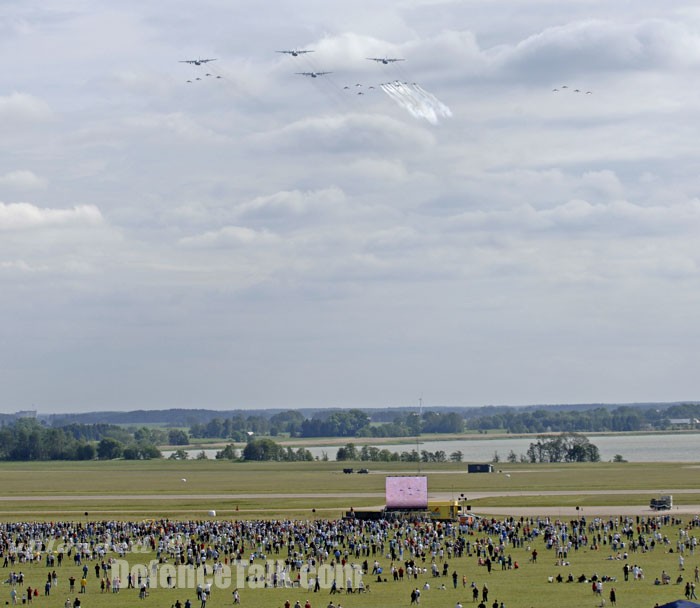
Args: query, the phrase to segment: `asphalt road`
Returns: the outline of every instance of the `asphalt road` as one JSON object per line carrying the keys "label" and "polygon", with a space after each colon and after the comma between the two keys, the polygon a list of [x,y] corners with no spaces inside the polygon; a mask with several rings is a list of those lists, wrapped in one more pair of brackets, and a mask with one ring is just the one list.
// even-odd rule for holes
{"label": "asphalt road", "polygon": [[[317,502],[317,510],[325,510],[322,502],[324,498],[346,498],[351,505],[353,498],[371,498],[384,499],[384,492],[349,493],[252,493],[230,494],[87,494],[0,496],[0,503],[27,502],[69,502],[92,503],[96,502],[127,503],[133,506],[141,501],[167,501],[194,500],[204,503],[214,500],[229,500],[233,503],[238,500],[249,499],[307,499]],[[685,504],[676,506],[669,512],[656,512],[650,509],[648,504],[613,506],[608,505],[594,506],[589,505],[578,510],[573,506],[534,507],[530,506],[486,507],[477,512],[490,515],[569,517],[583,515],[587,517],[598,516],[646,516],[669,513],[676,515],[700,514],[700,504]],[[607,495],[609,492],[592,490],[570,491],[534,491],[507,491],[470,493],[469,500],[475,500],[483,498],[541,496],[580,496]],[[646,490],[616,490],[615,495],[649,493],[661,495],[671,493],[668,489]],[[433,500],[448,500],[454,498],[453,492],[438,492],[430,495]],[[673,490],[673,494],[696,493],[696,490]],[[298,512],[300,507],[288,509],[274,508],[276,512],[288,510]],[[366,509],[380,509],[383,505],[379,504]],[[250,512],[260,512],[260,509],[251,509]],[[331,510],[337,511],[340,507],[332,507]],[[244,513],[248,509],[240,509]]]}

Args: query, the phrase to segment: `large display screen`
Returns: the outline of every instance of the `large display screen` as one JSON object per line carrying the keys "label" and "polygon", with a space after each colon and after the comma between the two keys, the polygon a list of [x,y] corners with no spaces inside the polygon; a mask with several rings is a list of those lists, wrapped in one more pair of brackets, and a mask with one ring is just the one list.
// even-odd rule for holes
{"label": "large display screen", "polygon": [[426,509],[428,502],[427,477],[423,476],[394,476],[390,477],[386,477],[386,507],[389,509]]}

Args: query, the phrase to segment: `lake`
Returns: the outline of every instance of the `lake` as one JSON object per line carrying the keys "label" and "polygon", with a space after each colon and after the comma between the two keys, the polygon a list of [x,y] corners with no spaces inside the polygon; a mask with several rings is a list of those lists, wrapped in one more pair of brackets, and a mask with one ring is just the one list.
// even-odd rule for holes
{"label": "lake", "polygon": [[[700,433],[686,433],[671,435],[590,435],[589,440],[598,447],[602,461],[611,461],[618,453],[626,460],[632,462],[700,462]],[[464,462],[491,462],[496,452],[501,462],[505,462],[511,450],[519,457],[527,452],[530,444],[536,441],[535,437],[494,438],[485,438],[439,441],[420,441],[419,449],[431,452],[442,450],[449,456],[451,452],[462,451]],[[339,446],[314,446],[308,448],[313,455],[321,458],[325,452],[330,460],[334,460]],[[395,452],[410,451],[417,448],[415,443],[388,444],[377,446]],[[355,439],[354,443],[358,449],[365,445],[373,445],[370,439]],[[204,449],[206,456],[213,459],[218,449]],[[203,450],[187,450],[191,459]],[[163,451],[164,456],[168,457],[173,451]]]}

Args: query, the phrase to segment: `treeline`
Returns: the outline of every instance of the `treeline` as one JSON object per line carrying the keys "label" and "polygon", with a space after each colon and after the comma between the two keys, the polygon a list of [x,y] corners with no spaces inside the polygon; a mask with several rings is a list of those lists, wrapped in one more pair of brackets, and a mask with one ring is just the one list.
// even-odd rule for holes
{"label": "treeline", "polygon": [[464,420],[457,412],[445,413],[427,411],[421,417],[416,413],[403,412],[395,416],[392,422],[376,424],[366,411],[357,409],[323,411],[307,419],[298,411],[292,410],[278,413],[268,418],[262,416],[234,416],[230,418],[216,418],[206,423],[193,425],[189,433],[192,438],[222,438],[245,442],[250,435],[267,435],[273,437],[282,434],[287,434],[292,437],[308,438],[319,437],[411,437],[421,433],[462,433],[465,428]]}
{"label": "treeline", "polygon": [[353,443],[349,443],[337,449],[336,458],[337,461],[358,461],[381,462],[422,462],[426,463],[439,462],[462,462],[464,454],[460,451],[453,452],[448,456],[445,451],[439,450],[432,452],[425,450],[411,450],[399,452],[373,446],[365,445],[358,449]]}
{"label": "treeline", "polygon": [[590,462],[600,462],[599,449],[584,436],[576,433],[563,433],[557,436],[539,436],[537,441],[530,444],[527,453],[528,460],[532,463]]}
{"label": "treeline", "polygon": [[497,407],[483,408],[488,414],[466,418],[458,412],[427,411],[422,413],[400,411],[388,422],[376,422],[372,413],[361,409],[331,410],[316,413],[312,418],[306,418],[298,411],[280,412],[268,418],[263,415],[214,419],[205,424],[198,424],[190,427],[190,436],[197,438],[224,438],[243,442],[250,434],[273,436],[287,434],[292,437],[310,438],[317,437],[412,437],[422,434],[457,434],[469,431],[485,431],[496,430],[513,434],[617,432],[632,432],[644,430],[664,430],[672,427],[671,419],[700,419],[700,405],[688,404],[674,406],[664,411],[639,407],[623,406],[613,409],[598,407],[588,410],[573,410],[541,409],[522,411],[517,408]]}
{"label": "treeline", "polygon": [[260,435],[276,436],[283,433],[293,436],[301,436],[301,428],[305,418],[299,411],[289,410],[269,416],[262,414],[246,416],[239,414],[224,418],[219,417],[212,419],[205,423],[193,424],[189,430],[189,435],[193,438],[218,438],[231,439],[235,441],[246,441],[251,434]]}
{"label": "treeline", "polygon": [[[285,447],[280,445],[268,438],[260,438],[258,439],[250,439],[240,453],[233,444],[229,444],[224,448],[216,453],[215,458],[219,460],[246,461],[276,461],[280,462],[313,461],[314,457],[308,449],[302,448],[295,449],[290,446]],[[188,459],[188,453],[181,449],[176,451],[168,458],[176,460],[180,459],[184,460]],[[206,459],[206,454],[202,451],[195,459]]]}
{"label": "treeline", "polygon": [[[513,463],[519,462],[542,463],[582,462],[600,462],[599,449],[584,436],[576,433],[563,433],[555,436],[539,436],[536,442],[531,443],[526,454],[517,455],[511,450],[507,457],[507,461]],[[336,461],[407,462],[422,462],[426,463],[441,462],[463,462],[463,454],[460,450],[448,454],[440,449],[434,452],[413,450],[400,452],[393,452],[385,448],[381,449],[374,446],[366,445],[359,448],[352,443],[348,443],[337,450]],[[495,452],[493,462],[500,462],[500,456]]]}
{"label": "treeline", "polygon": [[122,458],[129,459],[138,459],[159,458],[161,454],[156,445],[161,437],[148,429],[137,429],[132,432],[121,427],[106,424],[90,425],[71,424],[64,427],[46,427],[35,419],[28,418],[17,420],[0,428],[0,461],[86,460]]}
{"label": "treeline", "polygon": [[523,412],[516,409],[501,409],[489,415],[474,417],[468,421],[468,429],[483,430],[501,429],[509,433],[535,433],[556,432],[575,433],[598,432],[631,432],[645,430],[668,430],[674,427],[672,419],[690,419],[690,427],[698,427],[692,421],[700,418],[700,404],[677,404],[664,409],[629,406],[621,406],[614,409],[598,407],[587,410],[559,410],[541,409]]}

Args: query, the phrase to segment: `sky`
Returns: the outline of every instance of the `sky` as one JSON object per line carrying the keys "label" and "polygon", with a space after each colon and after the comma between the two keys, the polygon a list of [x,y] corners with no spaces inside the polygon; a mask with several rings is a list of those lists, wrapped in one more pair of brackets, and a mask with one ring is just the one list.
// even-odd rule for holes
{"label": "sky", "polygon": [[[249,2],[157,0],[0,0],[0,412],[35,409],[41,413],[180,407],[224,409],[327,407],[463,406],[698,400],[697,346],[700,342],[700,120],[700,9],[695,1],[642,0],[446,0]],[[450,112],[427,116],[417,87]],[[414,97],[396,100],[380,86],[400,81]],[[298,57],[277,52],[292,48],[315,51]],[[181,61],[198,58],[217,59],[199,67]],[[386,66],[367,57],[403,58]],[[296,73],[330,71],[316,79]]]}

